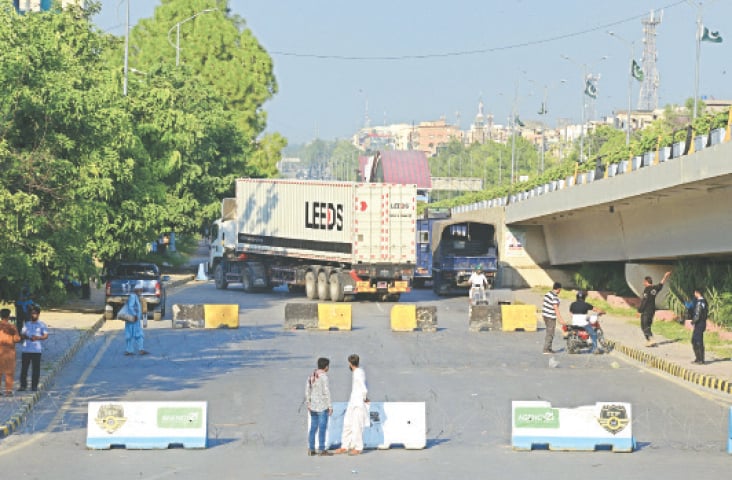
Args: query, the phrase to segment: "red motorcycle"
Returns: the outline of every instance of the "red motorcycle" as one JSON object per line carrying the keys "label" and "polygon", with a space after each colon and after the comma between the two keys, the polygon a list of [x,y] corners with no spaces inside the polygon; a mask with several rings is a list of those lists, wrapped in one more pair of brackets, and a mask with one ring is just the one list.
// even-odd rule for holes
{"label": "red motorcycle", "polygon": [[[592,339],[584,327],[576,325],[562,325],[562,332],[567,344],[567,352],[571,354],[580,353],[584,348],[592,349]],[[609,353],[612,349],[613,345],[605,339],[603,330],[599,322],[599,316],[596,312],[586,315],[588,322],[595,330],[597,334],[597,338],[598,348],[601,348],[604,353]]]}

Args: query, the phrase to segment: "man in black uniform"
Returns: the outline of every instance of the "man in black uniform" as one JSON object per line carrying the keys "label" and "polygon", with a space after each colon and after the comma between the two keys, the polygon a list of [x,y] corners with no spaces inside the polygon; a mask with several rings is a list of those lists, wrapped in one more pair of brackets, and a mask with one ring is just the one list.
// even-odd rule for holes
{"label": "man in black uniform", "polygon": [[651,328],[656,309],[656,296],[672,272],[666,272],[659,284],[653,285],[651,276],[644,277],[644,289],[640,305],[637,310],[640,315],[641,328],[645,337],[647,347],[653,347],[655,345]]}
{"label": "man in black uniform", "polygon": [[597,338],[597,334],[595,328],[591,325],[587,316],[587,313],[591,311],[601,314],[605,313],[585,301],[586,296],[586,292],[579,290],[576,295],[576,301],[570,304],[569,310],[572,315],[572,325],[584,328],[589,335],[592,341],[592,348],[590,352],[595,354],[604,353],[598,349]]}
{"label": "man in black uniform", "polygon": [[704,364],[704,350],[703,335],[706,328],[706,322],[708,315],[708,305],[702,294],[702,288],[696,288],[694,292],[695,297],[693,315],[691,322],[694,327],[691,341],[695,356],[695,360],[691,363],[698,364]]}

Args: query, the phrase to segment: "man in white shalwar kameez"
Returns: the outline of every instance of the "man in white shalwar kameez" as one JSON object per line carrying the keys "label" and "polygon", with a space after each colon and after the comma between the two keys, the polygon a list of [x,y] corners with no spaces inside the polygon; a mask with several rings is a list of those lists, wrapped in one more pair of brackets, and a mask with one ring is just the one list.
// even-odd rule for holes
{"label": "man in white shalwar kameez", "polygon": [[341,439],[341,447],[334,453],[348,453],[348,455],[359,455],[363,450],[363,434],[364,428],[369,420],[369,415],[366,379],[363,369],[359,367],[360,360],[358,354],[353,354],[348,357],[349,366],[352,372],[352,389],[351,394],[343,423],[343,429]]}

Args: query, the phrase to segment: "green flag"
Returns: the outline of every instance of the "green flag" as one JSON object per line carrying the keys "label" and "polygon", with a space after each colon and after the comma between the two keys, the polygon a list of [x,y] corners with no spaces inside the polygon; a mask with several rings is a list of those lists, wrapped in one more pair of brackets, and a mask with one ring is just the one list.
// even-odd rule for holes
{"label": "green flag", "polygon": [[644,77],[644,73],[640,65],[634,60],[632,62],[632,68],[631,72],[633,77],[634,78],[640,82],[642,82]]}
{"label": "green flag", "polygon": [[584,93],[588,96],[593,99],[597,99],[597,88],[595,84],[592,79],[588,78],[586,81],[586,87]]}
{"label": "green flag", "polygon": [[519,126],[520,127],[524,127],[525,125],[520,119],[518,115],[516,115],[515,118],[515,124]]}
{"label": "green flag", "polygon": [[706,27],[704,27],[702,36],[700,41],[705,41],[713,43],[722,43],[723,39],[718,31],[711,31]]}

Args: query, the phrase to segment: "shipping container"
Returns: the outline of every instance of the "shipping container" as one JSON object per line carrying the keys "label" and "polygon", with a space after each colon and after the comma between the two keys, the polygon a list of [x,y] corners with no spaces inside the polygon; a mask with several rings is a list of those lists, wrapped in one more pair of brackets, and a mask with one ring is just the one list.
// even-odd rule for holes
{"label": "shipping container", "polygon": [[373,293],[385,300],[395,300],[408,289],[415,262],[416,185],[408,185],[310,181],[283,179],[238,179],[236,183],[236,198],[222,201],[222,219],[214,226],[215,241],[212,246],[209,268],[214,272],[218,288],[225,288],[229,283],[242,282],[246,291],[286,284],[292,289],[304,288],[309,298],[349,300],[356,294]]}

